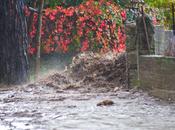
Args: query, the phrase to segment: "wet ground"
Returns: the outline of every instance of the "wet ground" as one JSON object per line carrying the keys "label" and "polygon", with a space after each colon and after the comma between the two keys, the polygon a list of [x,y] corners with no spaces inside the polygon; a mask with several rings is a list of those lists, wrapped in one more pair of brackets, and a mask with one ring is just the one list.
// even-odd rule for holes
{"label": "wet ground", "polygon": [[[136,90],[124,91],[127,87],[127,80],[126,57],[125,53],[119,54],[108,53],[103,55],[95,54],[90,52],[81,54],[73,58],[73,62],[67,70],[61,73],[60,72],[53,74],[53,73],[40,81],[28,85],[15,87],[16,86],[8,87],[2,87],[0,84],[0,130],[175,130],[175,104],[166,102],[150,97],[146,93]],[[114,104],[109,106],[98,106],[104,100],[110,101],[107,103]]]}
{"label": "wet ground", "polygon": [[[171,104],[149,97],[146,93],[135,91],[130,91],[130,92],[122,90],[116,92],[102,93],[83,93],[81,92],[68,90],[64,91],[60,91],[54,88],[45,86],[29,86],[25,87],[1,88],[0,91],[0,130],[108,130],[106,129],[113,130],[175,130],[175,104]],[[107,99],[114,101],[114,105],[110,106],[97,106],[97,103]]]}

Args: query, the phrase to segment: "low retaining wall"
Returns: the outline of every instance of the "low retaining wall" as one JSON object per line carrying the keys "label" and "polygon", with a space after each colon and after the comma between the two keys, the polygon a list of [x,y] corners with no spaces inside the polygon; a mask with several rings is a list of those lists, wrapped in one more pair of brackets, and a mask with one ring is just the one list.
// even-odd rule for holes
{"label": "low retaining wall", "polygon": [[[157,55],[144,55],[146,54],[142,48],[141,50],[141,47],[139,52],[144,56],[140,56],[139,63],[139,72],[140,76],[139,79],[141,80],[138,80],[137,63],[136,40],[136,25],[134,24],[128,24],[126,27],[127,40],[126,44],[127,48],[128,63],[129,81],[129,86],[132,87],[140,87],[144,89],[149,91],[151,95],[167,100],[171,100],[170,99],[175,101],[175,58],[171,57],[167,57],[161,56],[159,55],[163,55],[166,53],[169,46],[172,43],[173,35],[172,31],[165,31],[163,26],[156,26],[155,28],[154,41],[154,53],[152,53]],[[173,49],[172,47],[174,46],[170,46],[170,50],[167,51],[172,53],[172,52],[175,47],[175,45]],[[141,44],[146,44],[143,40]]]}
{"label": "low retaining wall", "polygon": [[149,91],[151,95],[167,100],[175,100],[175,58],[173,57],[169,57],[150,55],[142,55],[144,56],[140,56],[140,84],[141,88],[142,88]]}

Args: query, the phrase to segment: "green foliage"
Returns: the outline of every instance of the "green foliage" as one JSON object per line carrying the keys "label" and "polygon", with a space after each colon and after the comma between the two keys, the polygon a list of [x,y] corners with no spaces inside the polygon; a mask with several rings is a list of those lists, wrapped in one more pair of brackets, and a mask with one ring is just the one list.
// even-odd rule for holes
{"label": "green foliage", "polygon": [[54,7],[58,5],[61,6],[67,7],[72,6],[76,6],[82,3],[84,1],[82,0],[46,0],[46,2],[50,7]]}
{"label": "green foliage", "polygon": [[157,8],[156,10],[160,10],[155,12],[157,13],[156,15],[158,19],[161,17],[165,17],[163,18],[163,22],[164,26],[168,29],[171,29],[172,25],[172,3],[174,3],[175,5],[175,1],[173,0],[145,0],[146,4],[147,4],[152,7]]}
{"label": "green foliage", "polygon": [[[86,2],[88,0],[45,0],[46,5],[48,5],[50,7],[54,7],[59,5],[60,6],[68,7],[71,6],[76,6],[82,3],[82,2]],[[130,1],[131,0],[111,0],[114,2],[121,6],[121,7],[125,7]],[[31,0],[23,0],[27,3],[31,3],[33,1]]]}
{"label": "green foliage", "polygon": [[173,0],[145,0],[145,2],[151,6],[156,7],[166,7],[170,6],[170,4],[174,2],[175,4],[175,1]]}
{"label": "green foliage", "polygon": [[122,7],[125,7],[129,4],[130,0],[112,0]]}

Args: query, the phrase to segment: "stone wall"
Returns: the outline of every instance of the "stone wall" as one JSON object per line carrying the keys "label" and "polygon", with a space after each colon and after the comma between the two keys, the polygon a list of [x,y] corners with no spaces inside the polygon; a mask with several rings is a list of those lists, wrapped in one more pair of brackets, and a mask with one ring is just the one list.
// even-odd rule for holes
{"label": "stone wall", "polygon": [[[129,86],[132,87],[138,87],[139,85],[138,77],[137,66],[137,53],[138,53],[136,48],[136,44],[139,44],[139,53],[142,54],[148,54],[148,48],[144,48],[145,44],[147,45],[146,40],[142,41],[142,39],[146,39],[146,35],[144,33],[144,29],[141,30],[143,30],[141,34],[136,34],[138,30],[137,31],[136,23],[129,23],[131,24],[127,24],[125,28],[126,36],[127,34],[126,48],[128,60],[129,79]],[[153,34],[150,33],[149,35],[150,38],[153,37]],[[152,41],[151,38],[150,41]]]}
{"label": "stone wall", "polygon": [[153,95],[160,98],[168,100],[175,100],[175,58],[173,57],[169,57],[150,55],[143,55],[145,56],[140,56],[140,87],[146,90],[147,90]]}
{"label": "stone wall", "polygon": [[166,55],[175,56],[175,40],[173,40],[173,31],[171,30],[165,30],[163,26],[155,26],[154,42],[155,44],[155,54],[158,55]]}
{"label": "stone wall", "polygon": [[166,45],[164,41],[165,41],[165,34],[164,27],[162,26],[156,26],[155,29],[154,39],[155,43],[155,54],[158,55],[163,55],[165,52],[165,45]]}
{"label": "stone wall", "polygon": [[125,30],[127,37],[126,42],[127,52],[135,51],[136,49],[136,23],[129,23],[131,24],[126,24],[125,29]]}
{"label": "stone wall", "polygon": [[[173,57],[166,57],[164,56],[171,41],[173,37],[173,35],[172,31],[164,31],[164,28],[160,26],[156,26],[155,29],[154,39],[155,43],[155,54],[157,55],[143,55],[139,57],[139,79],[138,81],[137,62],[136,40],[136,26],[134,23],[126,26],[127,42],[127,52],[128,58],[129,78],[129,83],[130,87],[140,87],[143,89],[148,91],[151,95],[167,100],[175,100],[175,58]],[[140,54],[144,54],[146,53],[142,53]],[[139,50],[142,51],[144,50]]]}
{"label": "stone wall", "polygon": [[129,79],[129,85],[130,87],[137,86],[137,59],[136,44],[136,24],[134,23],[130,24],[127,24],[125,28],[126,29],[125,31],[127,36],[126,47],[127,54],[128,60],[126,61],[128,61]]}

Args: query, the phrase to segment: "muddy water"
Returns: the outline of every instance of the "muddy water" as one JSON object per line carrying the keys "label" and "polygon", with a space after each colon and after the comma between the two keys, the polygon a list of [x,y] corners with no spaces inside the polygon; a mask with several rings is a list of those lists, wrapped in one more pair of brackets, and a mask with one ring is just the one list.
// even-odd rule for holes
{"label": "muddy water", "polygon": [[[114,93],[82,93],[74,91],[60,91],[53,88],[45,87],[37,86],[39,87],[32,87],[0,88],[0,130],[108,130],[106,129],[113,130],[175,130],[175,105],[156,100],[148,96],[144,93],[140,92],[133,92],[121,91]],[[114,101],[115,105],[109,106],[97,107],[97,103],[107,99]]]}

